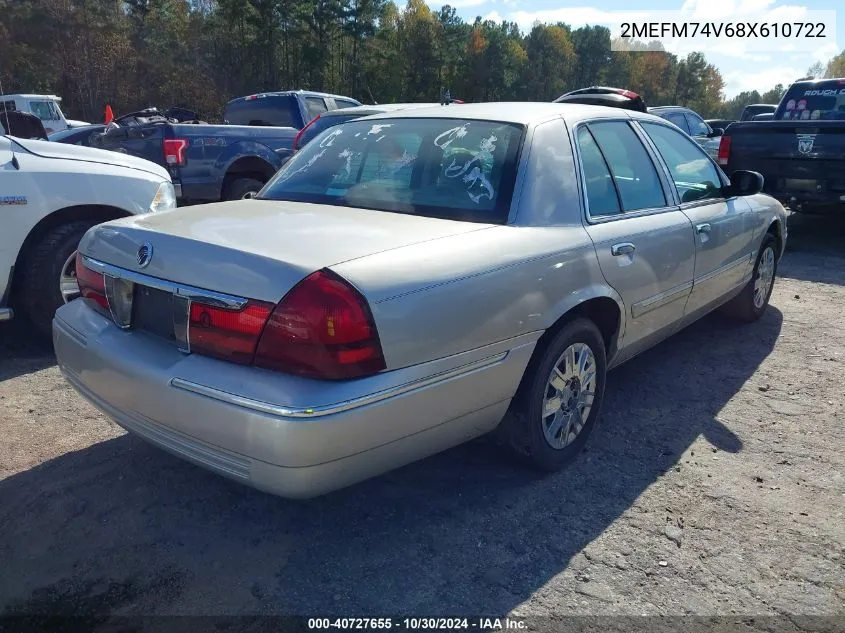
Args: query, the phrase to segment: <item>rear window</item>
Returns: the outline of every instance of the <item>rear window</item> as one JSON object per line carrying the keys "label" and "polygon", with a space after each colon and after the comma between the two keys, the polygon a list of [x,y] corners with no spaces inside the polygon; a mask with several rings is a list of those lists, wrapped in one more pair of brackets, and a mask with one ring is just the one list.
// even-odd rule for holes
{"label": "rear window", "polygon": [[523,126],[498,122],[437,118],[391,118],[387,119],[354,121],[325,130],[293,157],[262,190],[261,199],[296,201],[346,206],[466,221],[504,223],[507,218],[515,179],[517,156],[524,130]]}
{"label": "rear window", "polygon": [[845,120],[845,80],[836,80],[828,82],[822,82],[812,85],[804,85],[791,87],[780,103],[774,118],[778,120]]}
{"label": "rear window", "polygon": [[224,121],[229,124],[236,125],[291,127],[296,127],[293,109],[294,100],[289,96],[268,96],[236,100],[227,104],[224,113]]}
{"label": "rear window", "polygon": [[359,114],[351,114],[349,115],[342,115],[322,116],[311,124],[302,134],[298,142],[298,149],[303,147],[323,131],[329,128],[350,120],[363,116]]}

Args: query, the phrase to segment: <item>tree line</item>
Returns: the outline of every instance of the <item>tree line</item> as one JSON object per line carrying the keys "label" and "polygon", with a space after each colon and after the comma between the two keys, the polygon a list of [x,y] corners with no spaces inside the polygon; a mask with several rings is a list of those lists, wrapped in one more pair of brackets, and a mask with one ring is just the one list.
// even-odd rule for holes
{"label": "tree line", "polygon": [[[422,0],[409,0],[401,11],[392,0],[0,0],[0,78],[6,93],[25,92],[59,94],[67,117],[99,122],[106,103],[118,114],[154,105],[163,108],[181,104],[196,109],[204,120],[217,121],[224,104],[231,98],[263,91],[302,88],[348,95],[366,103],[437,101],[444,86],[464,101],[550,101],[566,91],[595,84],[629,88],[641,94],[649,105],[676,104],[691,107],[707,118],[736,118],[747,103],[777,103],[785,88],[781,84],[764,93],[744,92],[729,100],[723,98],[724,81],[719,71],[700,52],[681,57],[653,50],[611,52],[609,29],[598,25],[574,29],[565,24],[536,24],[523,33],[514,22],[463,21],[450,5],[434,11]],[[845,51],[827,66],[810,69],[810,75],[845,76]]]}

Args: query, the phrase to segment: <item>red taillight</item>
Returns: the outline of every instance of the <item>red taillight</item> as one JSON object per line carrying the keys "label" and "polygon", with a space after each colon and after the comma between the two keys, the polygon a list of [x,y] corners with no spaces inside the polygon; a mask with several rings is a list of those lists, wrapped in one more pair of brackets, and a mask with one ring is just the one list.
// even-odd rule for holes
{"label": "red taillight", "polygon": [[81,296],[85,300],[96,310],[107,315],[110,315],[108,300],[106,294],[104,276],[90,269],[85,265],[81,254],[77,252],[75,263],[76,274]]}
{"label": "red taillight", "polygon": [[294,140],[292,148],[295,151],[299,149],[299,142],[301,138],[307,129],[315,123],[320,118],[319,114],[314,118],[306,125],[299,131]]}
{"label": "red taillight", "polygon": [[243,364],[251,363],[262,331],[274,307],[272,303],[249,301],[244,308],[238,311],[224,309],[198,303],[191,303],[189,323],[189,340],[192,351],[222,359]]}
{"label": "red taillight", "polygon": [[618,93],[630,99],[635,99],[640,98],[638,94],[632,91],[624,89],[622,89],[618,91]]}
{"label": "red taillight", "polygon": [[183,166],[186,164],[185,151],[189,145],[187,139],[163,139],[163,152],[166,165],[171,166]]}
{"label": "red taillight", "polygon": [[255,356],[256,366],[317,378],[330,379],[348,379],[373,374],[386,367],[378,335],[366,300],[349,284],[330,271],[322,270],[310,275],[294,287],[275,308],[260,339]]}
{"label": "red taillight", "polygon": [[731,144],[731,137],[724,135],[721,138],[717,156],[717,161],[719,165],[727,165],[729,161],[730,152]]}

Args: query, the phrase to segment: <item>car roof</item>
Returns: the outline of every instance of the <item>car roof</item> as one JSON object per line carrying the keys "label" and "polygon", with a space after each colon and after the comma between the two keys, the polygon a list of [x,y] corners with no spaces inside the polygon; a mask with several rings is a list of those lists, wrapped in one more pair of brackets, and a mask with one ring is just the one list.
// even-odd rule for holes
{"label": "car roof", "polygon": [[445,118],[471,120],[485,120],[526,125],[540,123],[556,117],[561,117],[569,123],[575,123],[585,119],[627,117],[641,119],[663,121],[659,117],[636,111],[597,105],[537,102],[493,102],[453,105],[436,109],[430,108],[418,108],[393,112],[387,112],[367,117],[369,119],[394,118]]}
{"label": "car roof", "polygon": [[656,106],[647,108],[649,112],[655,111],[672,110],[688,110],[690,109],[683,106],[673,105],[667,105],[663,106]]}
{"label": "car roof", "polygon": [[251,98],[277,96],[285,96],[297,94],[304,96],[310,96],[328,98],[336,98],[351,101],[358,101],[348,96],[314,91],[300,90],[285,90],[283,91],[271,91],[256,93],[235,98],[230,100],[227,104]]}
{"label": "car roof", "polygon": [[16,98],[33,99],[46,99],[59,101],[63,100],[61,98],[55,95],[37,94],[29,94],[17,93],[15,94],[6,94],[0,95],[0,99]]}
{"label": "car roof", "polygon": [[320,117],[341,116],[345,114],[357,114],[361,116],[418,108],[433,107],[441,104],[436,103],[396,103],[392,104],[387,104],[365,105],[333,110],[321,113]]}

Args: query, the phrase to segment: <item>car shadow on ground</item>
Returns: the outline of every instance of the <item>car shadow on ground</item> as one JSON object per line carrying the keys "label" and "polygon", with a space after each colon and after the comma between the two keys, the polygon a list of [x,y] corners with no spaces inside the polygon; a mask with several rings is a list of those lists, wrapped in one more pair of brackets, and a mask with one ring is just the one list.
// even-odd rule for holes
{"label": "car shadow on ground", "polygon": [[10,322],[0,323],[0,381],[12,378],[46,368],[56,364],[52,342],[49,338],[35,334],[30,326],[21,319],[17,319]]}
{"label": "car shadow on ground", "polygon": [[[788,227],[789,231],[785,256],[779,267],[778,274],[785,277],[807,281],[841,285],[845,285],[845,213],[827,216],[791,213],[788,219]],[[811,259],[794,257],[803,253],[821,255]]]}
{"label": "car shadow on ground", "polygon": [[306,615],[503,615],[527,599],[572,562],[573,557],[634,505],[641,493],[672,468],[700,435],[721,451],[742,451],[742,439],[715,417],[771,352],[782,326],[783,315],[772,306],[758,323],[742,326],[713,314],[611,373],[602,419],[584,452],[569,469],[544,478],[513,465],[485,440],[471,443],[347,489],[314,500],[294,502],[259,493],[182,462],[130,436],[122,436],[58,458],[0,481],[0,524],[4,526],[0,552],[5,572],[0,579],[0,613],[164,613],[276,613]]}

